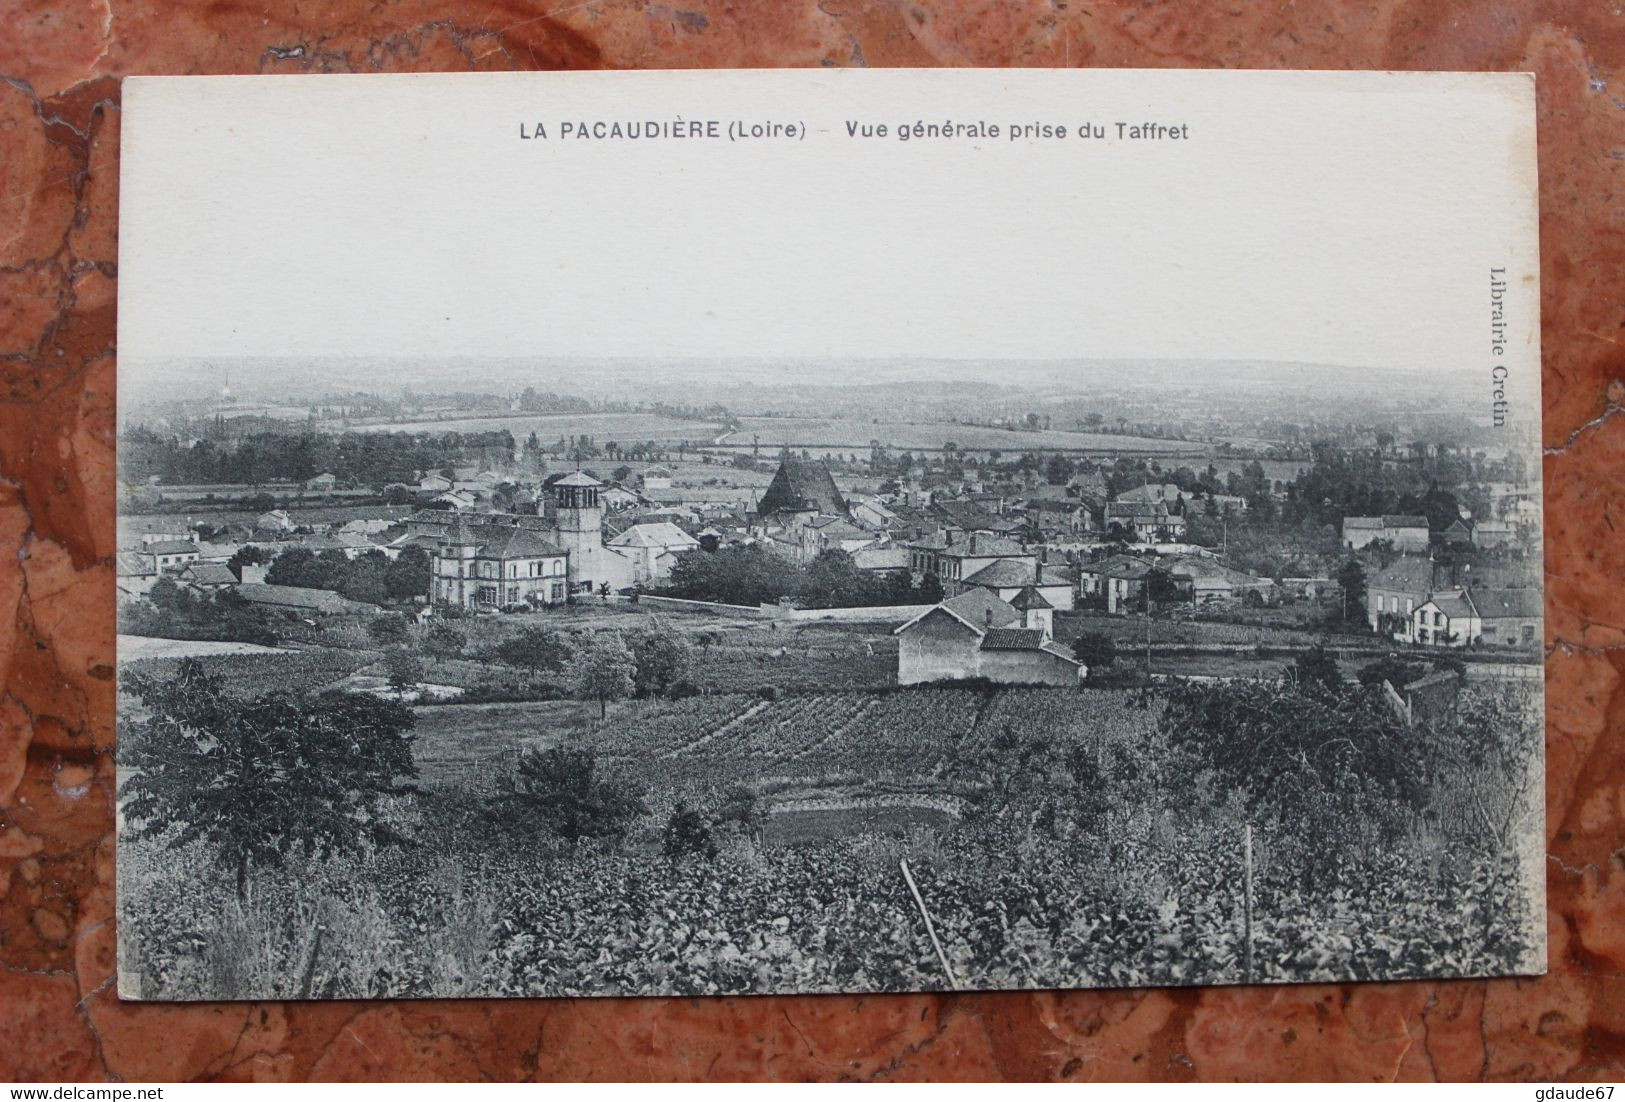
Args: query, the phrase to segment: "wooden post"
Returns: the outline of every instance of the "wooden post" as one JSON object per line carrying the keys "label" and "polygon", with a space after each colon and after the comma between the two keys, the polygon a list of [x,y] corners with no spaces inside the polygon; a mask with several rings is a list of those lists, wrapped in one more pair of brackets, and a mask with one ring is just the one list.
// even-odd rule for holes
{"label": "wooden post", "polygon": [[1252,827],[1250,823],[1244,828],[1244,940],[1245,982],[1254,983],[1253,906],[1253,862]]}
{"label": "wooden post", "polygon": [[929,937],[941,965],[947,977],[949,990],[960,990],[959,984],[934,929],[934,925],[909,869],[906,859],[900,859],[900,867],[906,883],[921,914]]}

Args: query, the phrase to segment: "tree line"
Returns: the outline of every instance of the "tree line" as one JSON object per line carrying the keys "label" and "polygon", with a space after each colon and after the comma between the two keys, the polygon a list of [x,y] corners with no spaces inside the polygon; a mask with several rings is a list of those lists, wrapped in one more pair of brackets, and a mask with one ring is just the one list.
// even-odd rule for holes
{"label": "tree line", "polygon": [[847,552],[836,549],[824,550],[805,566],[757,545],[730,545],[710,552],[702,549],[678,554],[667,583],[649,591],[662,596],[747,606],[788,600],[803,608],[865,607],[935,603],[943,598],[942,586],[935,578],[928,577],[917,587],[906,572],[878,572],[861,569]]}
{"label": "tree line", "polygon": [[303,482],[322,473],[333,473],[340,483],[381,488],[391,484],[415,482],[418,471],[435,471],[455,465],[508,462],[514,454],[515,438],[506,430],[483,432],[398,432],[292,433],[254,432],[233,438],[222,432],[193,441],[136,426],[121,435],[119,460],[123,479],[142,484],[154,478],[160,485],[193,484],[259,485],[276,482]]}

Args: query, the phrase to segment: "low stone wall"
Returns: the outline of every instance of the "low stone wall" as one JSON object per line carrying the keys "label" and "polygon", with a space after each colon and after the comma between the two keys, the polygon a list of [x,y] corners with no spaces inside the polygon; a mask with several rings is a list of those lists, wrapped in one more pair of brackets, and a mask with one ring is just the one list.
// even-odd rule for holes
{"label": "low stone wall", "polygon": [[745,606],[642,594],[637,599],[636,604],[659,610],[702,613],[766,620],[782,620],[798,622],[815,621],[857,623],[901,624],[934,606],[930,605],[914,605],[812,609],[798,609],[772,604]]}
{"label": "low stone wall", "polygon": [[642,594],[635,600],[637,605],[654,609],[679,612],[704,613],[760,619],[774,619],[782,617],[783,611],[773,606],[745,606],[674,598]]}
{"label": "low stone wall", "polygon": [[934,605],[903,605],[899,606],[853,607],[846,608],[774,610],[780,617],[794,621],[826,621],[852,623],[880,623],[901,624],[930,609]]}

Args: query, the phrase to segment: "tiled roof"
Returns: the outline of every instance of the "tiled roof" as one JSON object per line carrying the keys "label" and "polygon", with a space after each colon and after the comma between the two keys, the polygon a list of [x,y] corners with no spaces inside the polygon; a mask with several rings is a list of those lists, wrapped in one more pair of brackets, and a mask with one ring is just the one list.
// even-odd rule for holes
{"label": "tiled roof", "polygon": [[817,513],[845,514],[846,505],[826,465],[817,461],[784,459],[759,502],[758,515],[767,516],[781,510],[801,511],[809,509]]}
{"label": "tiled roof", "polygon": [[139,553],[131,552],[119,552],[116,557],[116,572],[118,576],[150,576],[157,573],[147,556]]}
{"label": "tiled roof", "polygon": [[1348,516],[1343,519],[1343,527],[1361,529],[1404,528],[1429,527],[1425,516],[1388,514],[1388,515],[1364,517]]}
{"label": "tiled roof", "polygon": [[980,648],[984,650],[1040,650],[1045,640],[1042,630],[1035,628],[1021,628],[1007,627],[988,630],[981,641]]}
{"label": "tiled roof", "polygon": [[1106,504],[1105,511],[1107,516],[1147,517],[1164,518],[1169,515],[1166,504],[1160,501],[1152,502],[1130,501],[1116,501]]}
{"label": "tiled roof", "polygon": [[145,546],[144,551],[149,554],[166,555],[190,553],[200,553],[197,545],[189,541],[166,541],[156,541]]}
{"label": "tiled roof", "polygon": [[1043,586],[1070,586],[1073,581],[1071,565],[1046,565],[1040,570],[1037,584]]}
{"label": "tiled roof", "polygon": [[1034,579],[1034,568],[1031,563],[1014,561],[1009,559],[999,559],[963,579],[965,585],[985,586],[999,588],[1006,588],[1031,584]]}
{"label": "tiled roof", "polygon": [[1438,594],[1429,601],[1449,619],[1471,618],[1477,613],[1472,601],[1464,594]]}
{"label": "tiled roof", "polygon": [[502,559],[552,557],[563,556],[566,552],[530,530],[510,528],[492,528],[478,526],[471,529],[482,541],[476,553],[478,557]]}
{"label": "tiled roof", "polygon": [[949,557],[984,557],[1001,556],[1024,557],[1030,553],[1017,541],[1001,537],[972,532],[964,538],[942,549],[941,553]]}
{"label": "tiled roof", "polygon": [[236,594],[254,603],[286,608],[331,612],[350,610],[374,610],[377,606],[346,599],[336,593],[327,590],[260,583],[244,583],[236,587]]}
{"label": "tiled roof", "polygon": [[1471,600],[1482,618],[1491,619],[1508,617],[1519,618],[1533,618],[1543,615],[1543,594],[1537,589],[1515,589],[1493,590],[1472,589]]}
{"label": "tiled roof", "polygon": [[698,541],[671,522],[661,521],[653,523],[635,523],[609,541],[610,546],[656,548],[690,548],[698,545]]}
{"label": "tiled roof", "polygon": [[184,579],[199,585],[235,585],[239,580],[225,564],[196,562],[188,565],[180,576]]}
{"label": "tiled roof", "polygon": [[859,568],[873,570],[904,569],[910,567],[910,553],[905,547],[891,546],[893,547],[868,547],[852,552],[853,563]]}
{"label": "tiled roof", "polygon": [[979,628],[986,626],[990,612],[992,626],[1001,627],[1020,620],[1020,614],[1011,606],[989,590],[981,588],[975,588],[943,602],[943,606]]}
{"label": "tiled roof", "polygon": [[1010,602],[1013,608],[1023,611],[1037,609],[1053,609],[1053,605],[1033,586],[1027,585]]}
{"label": "tiled roof", "polygon": [[1435,575],[1433,560],[1405,555],[1368,578],[1367,590],[1379,589],[1425,594],[1433,587]]}

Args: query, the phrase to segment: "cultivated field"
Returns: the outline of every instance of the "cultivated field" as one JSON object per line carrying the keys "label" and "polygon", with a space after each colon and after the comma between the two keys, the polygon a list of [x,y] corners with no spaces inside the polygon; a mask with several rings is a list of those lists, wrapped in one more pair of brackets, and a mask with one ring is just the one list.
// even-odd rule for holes
{"label": "cultivated field", "polygon": [[[1164,697],[1136,691],[941,688],[804,694],[768,699],[742,693],[622,704],[603,723],[583,704],[418,708],[419,797],[397,812],[415,845],[333,858],[297,857],[255,871],[252,892],[240,899],[200,845],[121,840],[121,936],[139,970],[127,982],[148,997],[376,997],[467,992],[526,996],[1126,985],[1422,976],[1517,967],[1533,947],[1511,936],[1527,897],[1494,839],[1469,815],[1450,812],[1431,825],[1384,790],[1303,792],[1297,780],[1270,797],[1225,796],[1164,722]],[[598,778],[639,794],[645,811],[622,839],[564,845],[543,830],[486,818],[525,747],[553,744],[594,751]],[[683,804],[716,815],[708,851],[671,851],[668,825]],[[1243,828],[1252,827],[1254,911],[1245,922]],[[922,902],[943,948],[939,959],[923,927]],[[900,859],[912,866],[918,902],[900,875]]]}

